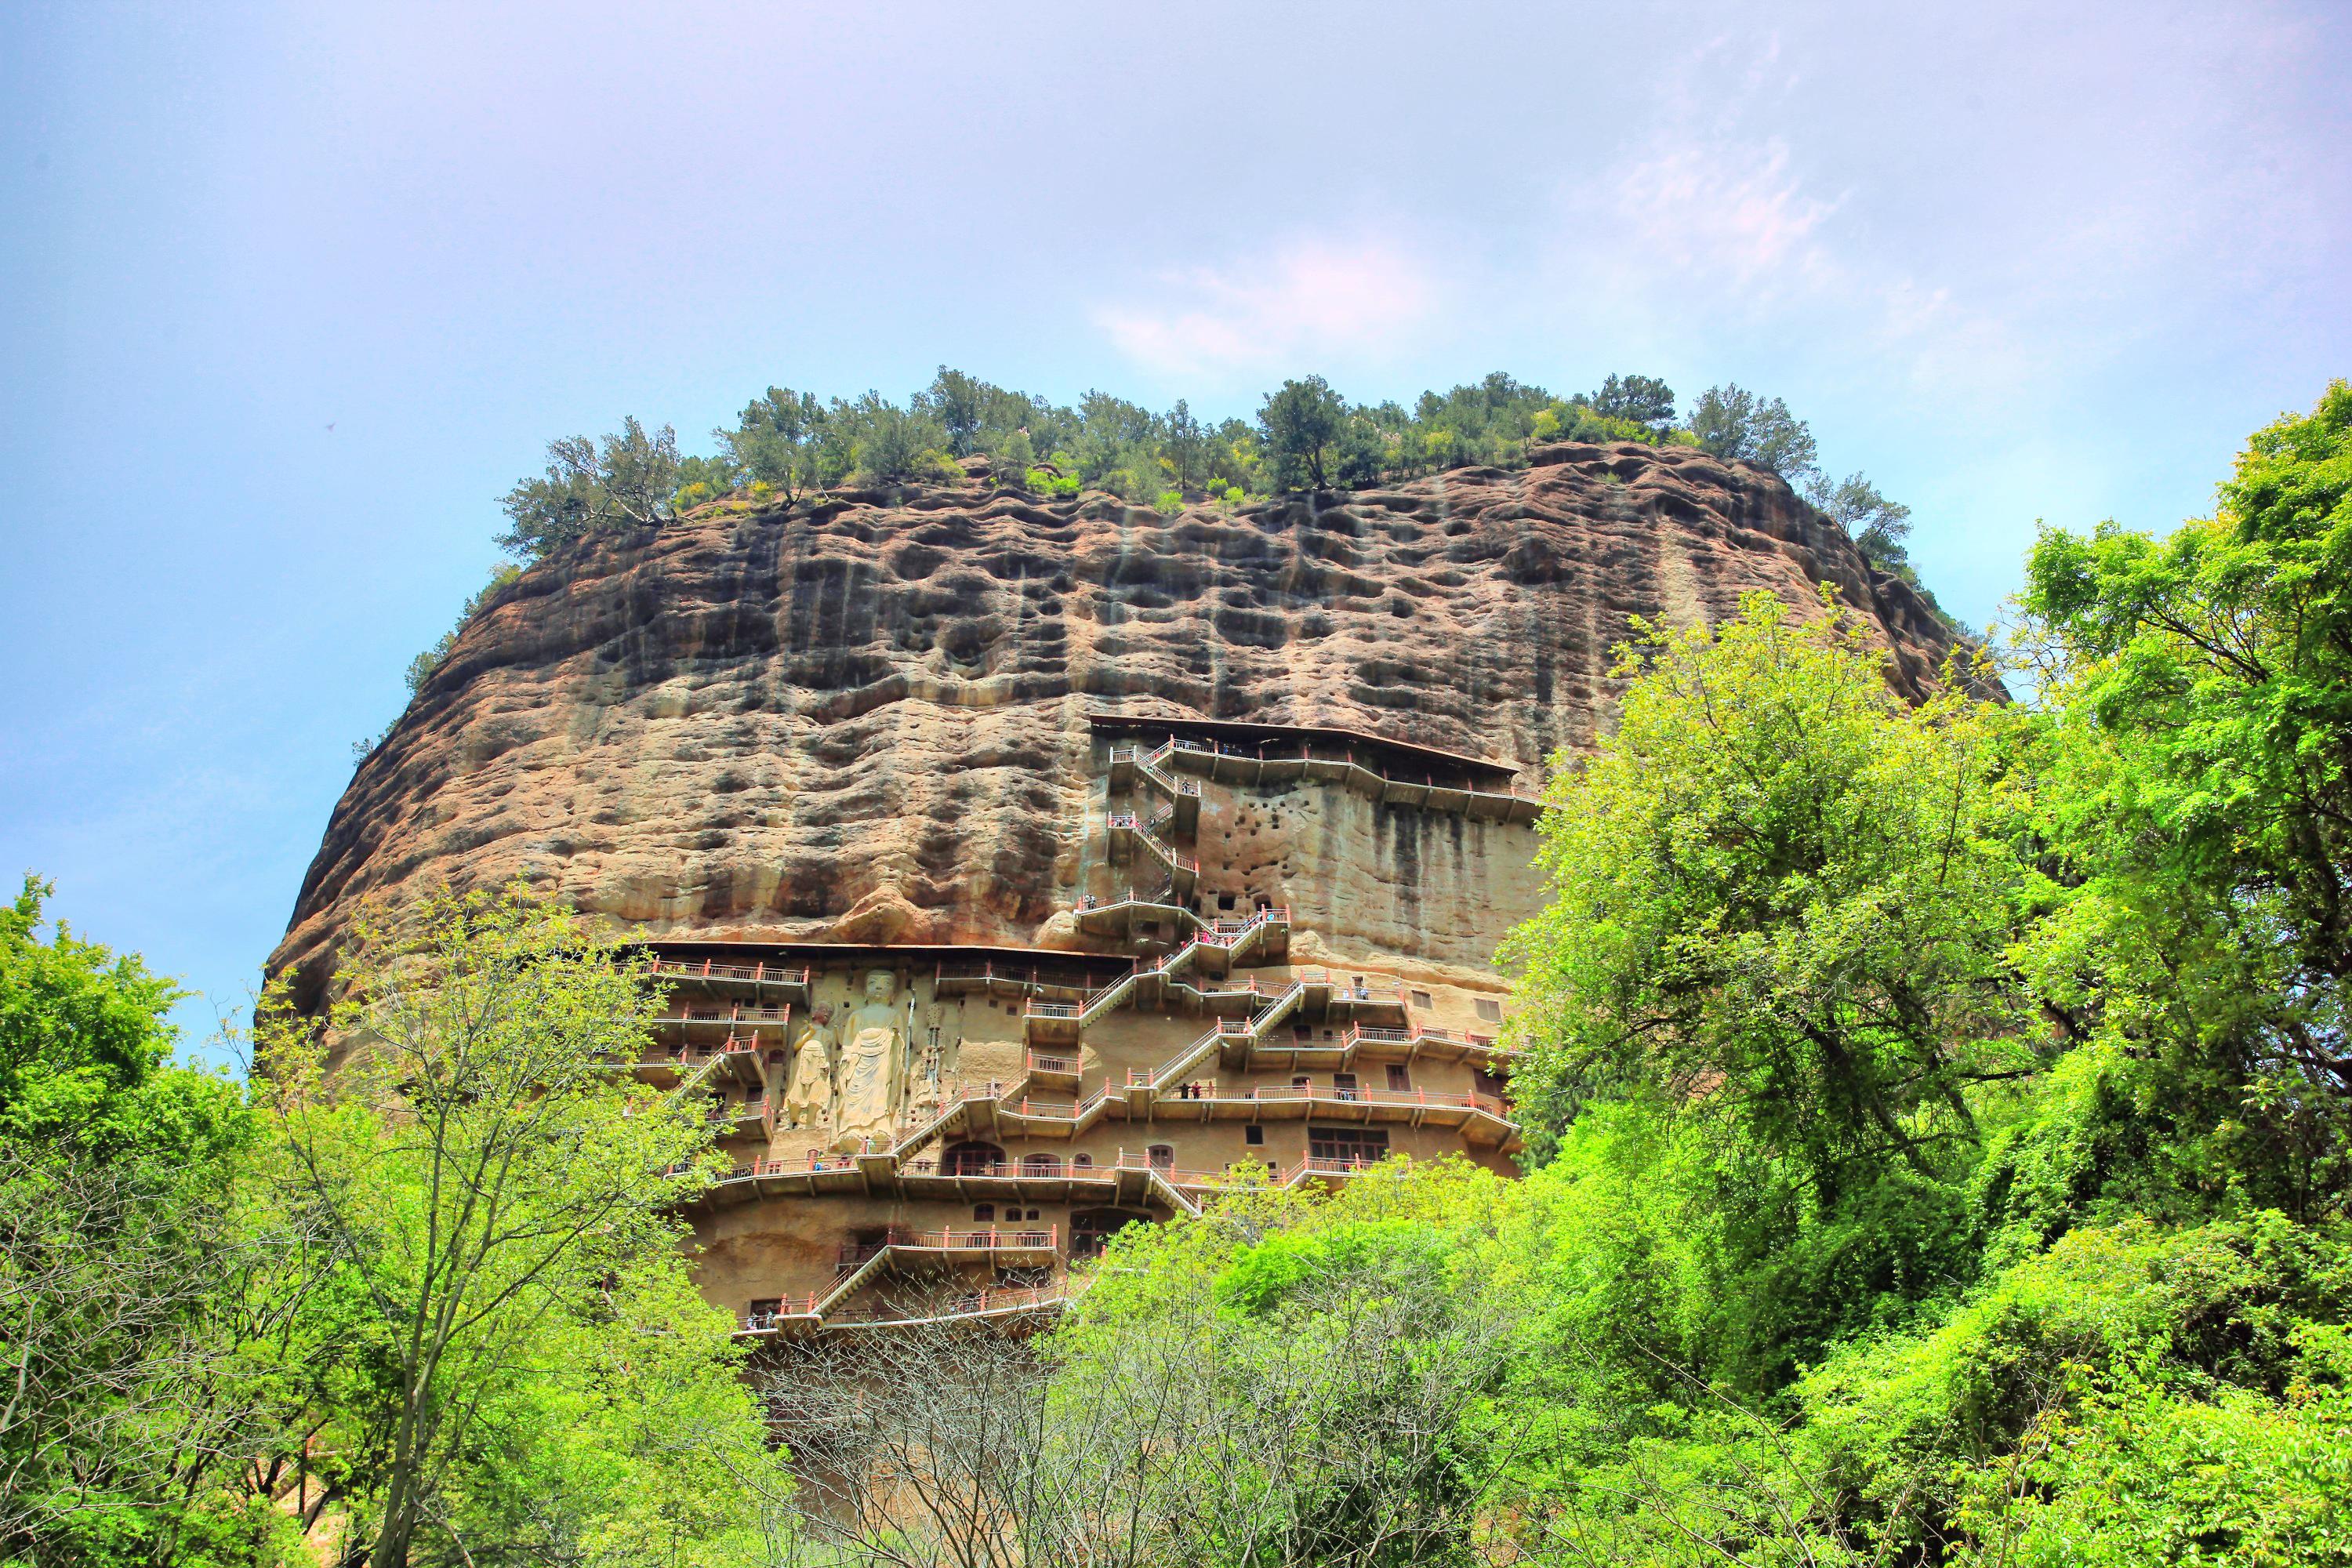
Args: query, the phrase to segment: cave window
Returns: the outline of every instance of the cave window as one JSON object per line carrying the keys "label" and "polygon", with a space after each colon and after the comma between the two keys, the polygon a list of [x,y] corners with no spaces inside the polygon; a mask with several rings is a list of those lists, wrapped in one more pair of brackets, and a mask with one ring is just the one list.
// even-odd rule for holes
{"label": "cave window", "polygon": [[1491,997],[1480,997],[1475,999],[1475,1008],[1478,1018],[1489,1022],[1499,1022],[1501,1017],[1500,1001]]}
{"label": "cave window", "polygon": [[1074,1170],[1092,1169],[1093,1164],[1092,1154],[1079,1152],[1072,1156],[1071,1164]]}
{"label": "cave window", "polygon": [[1431,1010],[1433,1005],[1433,994],[1428,991],[1415,988],[1411,994],[1412,1004],[1414,1007],[1423,1010]]}
{"label": "cave window", "polygon": [[1147,1149],[1147,1159],[1151,1169],[1161,1171],[1173,1170],[1175,1152],[1172,1146],[1165,1144],[1152,1144]]}
{"label": "cave window", "polygon": [[972,1219],[976,1222],[992,1222],[995,1217],[994,1205],[983,1204],[975,1205],[972,1211]]}
{"label": "cave window", "polygon": [[1405,1066],[1399,1064],[1389,1064],[1386,1068],[1387,1089],[1396,1091],[1408,1091],[1411,1088],[1408,1070]]}
{"label": "cave window", "polygon": [[1245,1125],[1244,1131],[1245,1145],[1255,1147],[1263,1146],[1265,1140],[1263,1125],[1254,1124]]}
{"label": "cave window", "polygon": [[1220,911],[1233,911],[1236,906],[1236,896],[1229,892],[1217,895],[1217,906]]}

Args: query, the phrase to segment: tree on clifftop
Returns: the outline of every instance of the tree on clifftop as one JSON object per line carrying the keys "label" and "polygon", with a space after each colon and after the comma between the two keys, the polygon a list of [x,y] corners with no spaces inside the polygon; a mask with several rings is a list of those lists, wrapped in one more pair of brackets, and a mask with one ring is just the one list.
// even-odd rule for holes
{"label": "tree on clifftop", "polygon": [[770,486],[787,505],[820,481],[820,454],[827,411],[816,395],[771,385],[764,396],[751,402],[741,411],[736,429],[713,432],[735,464],[755,482]]}
{"label": "tree on clifftop", "polygon": [[1675,398],[1672,388],[1660,378],[1634,374],[1620,375],[1612,374],[1590,400],[1593,413],[1603,418],[1630,420],[1661,435],[1673,427],[1675,416]]}
{"label": "tree on clifftop", "polygon": [[550,442],[545,477],[520,480],[500,502],[513,526],[497,542],[516,553],[539,556],[596,531],[658,522],[672,515],[672,498],[678,485],[680,459],[674,429],[667,425],[649,435],[635,416],[627,416],[621,432],[605,436],[601,444],[586,435]]}
{"label": "tree on clifftop", "polygon": [[1909,559],[1905,541],[1911,531],[1909,507],[1887,500],[1865,476],[1858,472],[1834,482],[1821,475],[1811,476],[1803,487],[1808,500],[1850,536],[1865,560],[1876,570],[1906,576]]}
{"label": "tree on clifftop", "polygon": [[1818,456],[1816,442],[1805,422],[1795,417],[1781,398],[1766,399],[1732,383],[1703,392],[1692,413],[1689,426],[1704,448],[1719,458],[1749,460],[1791,479],[1802,478],[1815,468]]}
{"label": "tree on clifftop", "polygon": [[1273,464],[1274,485],[1277,489],[1326,489],[1328,483],[1327,458],[1340,437],[1347,420],[1346,401],[1318,374],[1298,381],[1286,381],[1280,390],[1267,395],[1257,418]]}

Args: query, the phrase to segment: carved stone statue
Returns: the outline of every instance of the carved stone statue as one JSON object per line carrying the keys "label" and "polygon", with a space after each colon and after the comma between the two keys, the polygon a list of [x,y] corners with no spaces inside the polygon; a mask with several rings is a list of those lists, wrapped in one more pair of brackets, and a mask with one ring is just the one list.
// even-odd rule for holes
{"label": "carved stone statue", "polygon": [[822,1004],[814,1009],[811,1023],[800,1037],[785,1099],[786,1124],[793,1128],[820,1126],[828,1119],[835,1098],[835,1042],[829,1025],[832,1008]]}
{"label": "carved stone statue", "polygon": [[906,1026],[903,1009],[893,1005],[895,976],[887,970],[874,970],[866,973],[864,1002],[850,1012],[841,1026],[842,1044],[836,1100],[835,1147],[852,1150],[867,1138],[887,1141],[898,1115],[908,1068]]}

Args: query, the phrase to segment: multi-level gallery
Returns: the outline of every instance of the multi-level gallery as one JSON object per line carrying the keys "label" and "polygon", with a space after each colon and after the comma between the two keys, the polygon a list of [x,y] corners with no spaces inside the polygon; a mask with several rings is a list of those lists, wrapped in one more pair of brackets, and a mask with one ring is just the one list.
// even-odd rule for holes
{"label": "multi-level gallery", "polygon": [[1192,1211],[1223,1185],[1344,1183],[1393,1152],[1424,1160],[1455,1153],[1504,1169],[1518,1144],[1510,1114],[1500,980],[1447,973],[1366,942],[1338,950],[1311,938],[1334,926],[1332,901],[1369,891],[1317,869],[1351,833],[1404,832],[1452,847],[1429,894],[1477,895],[1492,869],[1527,866],[1537,804],[1505,764],[1341,731],[1096,715],[1088,721],[1093,765],[1076,879],[1057,947],[656,942],[667,998],[648,1078],[703,1093],[736,1168],[697,1214],[706,1290],[740,1309],[748,1332],[774,1335],[913,1319],[1033,1314],[1065,1296],[1070,1273],[1122,1225]]}

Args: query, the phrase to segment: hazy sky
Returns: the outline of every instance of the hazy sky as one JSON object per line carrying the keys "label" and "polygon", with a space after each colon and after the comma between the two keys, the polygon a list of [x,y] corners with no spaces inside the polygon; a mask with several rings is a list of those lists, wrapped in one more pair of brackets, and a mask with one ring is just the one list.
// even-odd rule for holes
{"label": "hazy sky", "polygon": [[1498,369],[1567,392],[1623,369],[1664,375],[1685,395],[1727,379],[1786,396],[1838,473],[1860,468],[1915,509],[1921,570],[1949,608],[1982,624],[2012,589],[2036,520],[2161,528],[2201,510],[2246,432],[2352,370],[2352,8],[2344,5],[531,5],[122,6],[12,3],[0,18],[0,616],[10,659],[0,698],[0,868],[54,878],[58,912],[201,989],[190,1023],[243,1005],[352,766],[350,745],[399,712],[403,672],[494,563],[495,500],[555,435],[610,428],[625,412],[675,423],[688,446],[768,384],[904,395],[942,362],[1065,400],[1090,387],[1243,415],[1280,377],[1319,370],[1353,398],[1407,397]]}

